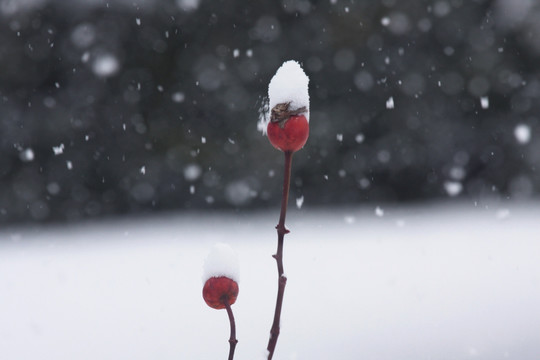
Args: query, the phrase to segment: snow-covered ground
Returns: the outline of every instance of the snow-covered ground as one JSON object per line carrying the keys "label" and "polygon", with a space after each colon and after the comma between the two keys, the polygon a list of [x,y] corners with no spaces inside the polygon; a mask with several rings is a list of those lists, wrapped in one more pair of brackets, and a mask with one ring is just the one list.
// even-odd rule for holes
{"label": "snow-covered ground", "polygon": [[[289,279],[285,294],[281,334],[274,359],[508,359],[531,360],[540,358],[540,264],[539,205],[508,204],[487,209],[467,205],[385,208],[337,208],[310,210],[290,209],[285,248],[285,272]],[[0,231],[0,358],[5,359],[226,359],[228,349],[229,325],[225,311],[208,308],[202,298],[202,263],[215,242],[230,243],[240,256],[240,294],[234,307],[239,342],[235,358],[241,360],[262,359],[273,314],[277,282],[275,260],[270,256],[275,250],[278,209],[254,214],[173,214],[159,217],[33,229],[7,229]]]}

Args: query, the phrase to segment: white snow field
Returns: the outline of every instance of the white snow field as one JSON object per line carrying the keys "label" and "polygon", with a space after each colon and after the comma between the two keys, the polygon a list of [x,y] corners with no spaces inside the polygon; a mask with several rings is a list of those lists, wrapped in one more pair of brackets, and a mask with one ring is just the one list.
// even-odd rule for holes
{"label": "white snow field", "polygon": [[[287,223],[292,232],[285,237],[284,264],[288,279],[282,316],[282,329],[274,359],[372,359],[490,359],[540,360],[540,259],[539,204],[508,204],[487,207],[459,204],[399,208],[381,205],[385,215],[376,215],[373,208],[290,209]],[[1,229],[0,234],[0,359],[176,359],[227,359],[229,327],[226,311],[208,308],[201,297],[203,262],[215,242],[226,242],[233,247],[240,261],[240,294],[233,308],[237,322],[236,360],[263,359],[273,314],[278,275],[272,255],[276,245],[275,225],[279,209],[251,214],[191,213],[53,227]]]}

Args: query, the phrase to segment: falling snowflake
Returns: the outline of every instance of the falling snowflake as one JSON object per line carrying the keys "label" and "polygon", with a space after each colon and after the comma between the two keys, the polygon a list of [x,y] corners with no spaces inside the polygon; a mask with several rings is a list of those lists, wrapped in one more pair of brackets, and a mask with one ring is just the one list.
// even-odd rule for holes
{"label": "falling snowflake", "polygon": [[480,99],[482,109],[488,109],[489,107],[489,98],[486,96],[482,97]]}
{"label": "falling snowflake", "polygon": [[296,205],[298,209],[301,209],[304,201],[304,196],[302,196],[296,199]]}
{"label": "falling snowflake", "polygon": [[394,101],[393,97],[390,97],[386,102],[386,108],[389,109],[394,109]]}
{"label": "falling snowflake", "polygon": [[59,155],[63,153],[64,149],[64,144],[62,143],[58,146],[53,146],[52,148],[55,155]]}

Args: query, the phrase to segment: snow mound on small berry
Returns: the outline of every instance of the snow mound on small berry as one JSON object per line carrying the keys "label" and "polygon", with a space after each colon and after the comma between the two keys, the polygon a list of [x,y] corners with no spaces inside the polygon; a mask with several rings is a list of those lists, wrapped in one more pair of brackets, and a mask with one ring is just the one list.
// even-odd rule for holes
{"label": "snow mound on small berry", "polygon": [[306,119],[309,121],[309,96],[308,89],[309,79],[298,62],[290,60],[283,63],[271,80],[269,84],[268,92],[269,100],[269,108],[271,109],[278,104],[290,102],[290,109],[293,110],[298,109],[305,106],[307,110],[305,114]]}
{"label": "snow mound on small berry", "polygon": [[203,282],[213,277],[218,277],[225,276],[239,283],[239,266],[238,257],[234,250],[227,244],[223,243],[218,243],[214,245],[206,259],[204,264],[203,275]]}

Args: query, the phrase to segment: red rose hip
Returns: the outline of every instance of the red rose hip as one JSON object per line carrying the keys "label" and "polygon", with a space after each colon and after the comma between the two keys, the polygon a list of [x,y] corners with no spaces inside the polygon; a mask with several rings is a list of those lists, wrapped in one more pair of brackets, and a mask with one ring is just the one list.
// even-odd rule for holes
{"label": "red rose hip", "polygon": [[218,277],[210,277],[205,283],[203,289],[203,297],[207,305],[215,309],[225,309],[225,300],[230,305],[234,304],[239,292],[239,288],[237,282],[225,276]]}
{"label": "red rose hip", "polygon": [[309,123],[304,115],[294,115],[283,121],[277,122],[268,122],[267,133],[269,140],[274,147],[285,152],[289,151],[294,152],[302,148],[305,144],[309,135]]}

